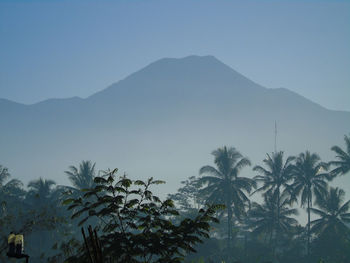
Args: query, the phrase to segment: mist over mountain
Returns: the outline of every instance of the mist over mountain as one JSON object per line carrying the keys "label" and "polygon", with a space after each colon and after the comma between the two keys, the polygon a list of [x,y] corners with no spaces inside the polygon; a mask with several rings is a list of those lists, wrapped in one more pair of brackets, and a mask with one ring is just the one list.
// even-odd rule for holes
{"label": "mist over mountain", "polygon": [[[0,140],[0,163],[9,168],[13,176],[27,182],[40,176],[53,179],[60,184],[69,184],[64,172],[70,165],[76,165],[82,160],[91,160],[97,163],[97,168],[102,169],[117,167],[126,172],[133,178],[147,178],[151,176],[167,181],[167,185],[162,188],[166,192],[174,192],[179,185],[180,181],[192,175],[197,175],[201,166],[214,163],[210,152],[220,146],[226,145],[236,147],[242,154],[249,157],[253,164],[261,164],[265,154],[274,150],[274,122],[278,122],[277,149],[283,150],[288,154],[295,154],[307,150],[319,153],[325,162],[333,158],[330,146],[343,144],[343,136],[350,132],[350,112],[336,111],[329,110],[287,89],[270,89],[260,86],[221,62],[212,56],[191,56],[179,59],[167,58],[157,61],[85,99],[76,97],[67,99],[51,99],[31,105],[24,105],[0,98],[0,117],[1,121]],[[245,169],[244,173],[249,176],[255,175],[253,171]],[[338,181],[346,186],[350,186],[343,178]]]}

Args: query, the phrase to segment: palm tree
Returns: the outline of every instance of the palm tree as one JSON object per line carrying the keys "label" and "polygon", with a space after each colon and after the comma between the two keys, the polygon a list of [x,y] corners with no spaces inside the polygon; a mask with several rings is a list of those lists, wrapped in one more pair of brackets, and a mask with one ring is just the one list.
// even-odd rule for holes
{"label": "palm tree", "polygon": [[[288,184],[292,178],[293,167],[292,163],[295,158],[293,157],[288,157],[284,163],[283,156],[284,152],[279,151],[271,155],[267,154],[267,158],[263,160],[263,161],[267,168],[260,166],[256,166],[252,169],[258,172],[259,174],[253,178],[258,182],[262,182],[262,186],[255,191],[258,192],[263,192],[265,196],[273,197],[276,202],[276,223],[275,221],[277,227],[276,232],[276,237],[275,242],[277,243],[279,236],[280,230],[278,227],[281,225],[280,220],[281,213],[280,209],[282,204],[280,199],[283,198],[285,203],[287,201],[286,197],[290,194],[290,185]],[[291,198],[288,201],[291,202]]]}
{"label": "palm tree", "polygon": [[[87,189],[91,189],[95,188],[96,184],[95,185],[94,179],[96,174],[95,167],[95,163],[93,163],[89,160],[85,161],[84,160],[80,162],[78,167],[71,165],[65,173],[68,177],[73,186],[74,187],[68,186],[62,186],[60,189],[62,194],[61,199],[73,198],[75,199],[83,196],[82,190]],[[89,224],[94,225],[98,223],[97,217],[89,219],[85,224],[84,222],[84,226],[88,226]],[[95,202],[97,201],[95,196],[88,197],[90,202]],[[80,221],[79,218],[75,218],[76,224]],[[66,211],[71,217],[70,211],[66,210]]]}
{"label": "palm tree", "polygon": [[18,208],[18,204],[21,199],[25,196],[25,192],[23,189],[23,184],[20,180],[16,179],[14,179],[7,181],[11,176],[7,168],[1,165],[0,166],[0,217],[5,216],[9,213],[11,213],[16,209]]}
{"label": "palm tree", "polygon": [[6,191],[15,190],[19,190],[16,188],[21,188],[23,185],[21,181],[17,179],[13,179],[9,181],[5,184],[6,180],[8,180],[10,177],[11,176],[8,170],[8,168],[4,167],[1,164],[0,166],[0,189],[5,192]]}
{"label": "palm tree", "polygon": [[2,166],[1,164],[0,166],[0,186],[2,186],[5,181],[10,177],[10,173],[9,173],[7,168]]}
{"label": "palm tree", "polygon": [[[23,183],[19,180],[17,179],[13,179],[7,182],[6,182],[11,176],[7,168],[1,165],[0,166],[0,195],[1,203],[5,202],[6,201],[10,198],[20,198],[24,196],[25,192],[22,188],[23,187]],[[3,200],[1,199],[5,199],[5,201]]]}
{"label": "palm tree", "polygon": [[50,233],[49,231],[51,227],[52,221],[51,219],[55,220],[56,217],[59,210],[57,205],[59,201],[54,197],[55,189],[52,188],[56,183],[52,180],[40,178],[39,179],[30,181],[28,184],[28,188],[29,190],[27,194],[27,200],[30,205],[35,208],[33,212],[39,214],[41,219],[43,219],[43,227],[38,228],[32,235],[32,238],[37,239],[38,245],[39,246],[35,247],[36,253],[38,253],[48,246],[51,242]]}
{"label": "palm tree", "polygon": [[291,232],[292,228],[298,224],[297,220],[290,216],[298,215],[297,209],[293,209],[288,207],[289,203],[287,196],[282,197],[278,208],[277,195],[277,191],[275,195],[268,194],[264,195],[264,204],[253,203],[252,208],[249,214],[250,220],[251,220],[250,225],[253,229],[253,233],[258,234],[263,233],[269,235],[269,243],[271,244],[273,236],[276,240],[278,231],[283,231],[283,233]]}
{"label": "palm tree", "polygon": [[311,222],[311,229],[313,233],[317,234],[317,238],[313,244],[314,254],[325,259],[325,262],[350,262],[349,243],[350,235],[350,231],[348,226],[350,222],[350,200],[344,203],[345,192],[338,188],[329,188],[326,194],[316,199],[317,208],[311,208],[311,211],[316,214],[319,218]]}
{"label": "palm tree", "polygon": [[229,249],[232,237],[232,219],[233,213],[238,219],[245,213],[245,208],[250,201],[246,194],[251,192],[252,188],[256,187],[255,181],[249,178],[238,176],[242,168],[251,165],[250,161],[239,153],[235,148],[231,147],[228,148],[225,146],[212,152],[214,156],[214,163],[216,164],[217,168],[208,165],[201,168],[199,172],[200,175],[206,174],[200,178],[200,182],[206,186],[200,192],[206,196],[207,196],[207,202],[219,204],[225,204],[228,217],[227,229],[228,237],[228,247]]}
{"label": "palm tree", "polygon": [[300,203],[301,207],[307,207],[308,218],[307,231],[308,242],[307,245],[307,253],[309,256],[310,248],[310,239],[311,235],[310,228],[310,213],[313,202],[313,194],[317,197],[324,195],[327,191],[327,182],[324,180],[328,179],[329,181],[329,176],[326,172],[329,166],[325,163],[320,161],[320,157],[315,153],[311,154],[308,150],[304,153],[300,153],[296,160],[295,168],[293,172],[293,178],[294,180],[292,186],[295,196],[301,195],[301,201]]}
{"label": "palm tree", "polygon": [[69,171],[65,171],[65,172],[68,176],[69,179],[75,188],[79,190],[86,189],[90,189],[95,187],[94,179],[95,175],[95,162],[93,165],[91,161],[83,161],[79,164],[79,168],[72,166],[69,167]]}
{"label": "palm tree", "polygon": [[261,190],[265,194],[272,195],[276,192],[280,194],[276,196],[280,196],[282,188],[286,189],[290,188],[288,183],[292,178],[293,167],[292,163],[295,157],[288,157],[284,163],[283,160],[283,154],[285,154],[281,151],[276,153],[272,153],[272,155],[267,154],[267,158],[263,160],[268,169],[266,169],[261,166],[256,166],[252,169],[258,172],[259,174],[253,178],[258,182],[261,182],[263,185],[255,191],[260,192]]}
{"label": "palm tree", "polygon": [[321,234],[327,231],[332,232],[337,235],[341,235],[349,231],[348,225],[350,222],[350,200],[343,204],[344,201],[345,193],[342,189],[336,188],[331,187],[326,193],[326,194],[318,196],[316,203],[319,208],[320,209],[312,208],[310,210],[321,218],[311,221],[312,231]]}
{"label": "palm tree", "polygon": [[29,192],[28,190],[28,195],[29,199],[30,199],[39,205],[44,205],[48,203],[48,201],[51,201],[51,196],[53,192],[52,185],[53,187],[56,183],[52,180],[40,178],[39,179],[31,181],[28,184]]}
{"label": "palm tree", "polygon": [[334,146],[330,149],[336,153],[336,161],[332,161],[328,163],[336,167],[330,172],[332,176],[333,177],[337,175],[343,175],[349,172],[350,170],[350,136],[345,135],[344,138],[346,146],[346,151],[342,150],[339,146]]}

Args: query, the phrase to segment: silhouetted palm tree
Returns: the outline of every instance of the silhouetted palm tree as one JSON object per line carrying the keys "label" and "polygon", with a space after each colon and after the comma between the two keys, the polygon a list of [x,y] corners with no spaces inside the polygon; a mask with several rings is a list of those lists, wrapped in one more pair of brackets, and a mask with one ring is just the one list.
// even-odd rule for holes
{"label": "silhouetted palm tree", "polygon": [[350,222],[350,200],[344,203],[345,192],[341,189],[331,187],[324,195],[320,195],[317,199],[316,203],[319,209],[313,208],[309,209],[314,213],[317,214],[320,218],[312,221],[311,223],[313,232],[320,234],[326,231],[330,231],[337,235],[341,235],[349,231],[348,225]]}
{"label": "silhouetted palm tree", "polygon": [[0,217],[7,214],[10,208],[10,210],[12,210],[18,208],[18,202],[25,196],[25,192],[23,189],[23,184],[20,180],[16,179],[13,179],[9,181],[7,181],[10,177],[11,176],[7,168],[0,165]]}
{"label": "silhouetted palm tree", "polygon": [[79,190],[86,189],[90,189],[95,187],[94,179],[95,175],[95,162],[93,165],[91,161],[83,161],[79,164],[79,168],[72,166],[69,167],[69,171],[65,171],[65,172],[68,176],[69,179],[75,188]]}
{"label": "silhouetted palm tree", "polygon": [[293,167],[292,163],[295,157],[288,157],[284,163],[283,159],[283,152],[281,151],[276,153],[272,153],[272,155],[267,154],[267,158],[263,160],[264,164],[266,165],[267,169],[266,169],[261,166],[256,166],[252,169],[260,174],[254,177],[257,182],[261,182],[263,185],[255,191],[258,192],[264,192],[264,194],[273,195],[276,191],[281,194],[284,189],[289,189],[288,183],[292,178]]}
{"label": "silhouetted palm tree", "polygon": [[330,149],[336,153],[336,161],[332,161],[328,163],[331,165],[336,167],[330,172],[332,176],[333,177],[337,175],[343,175],[349,172],[350,170],[350,136],[345,135],[344,138],[346,146],[346,150],[342,150],[339,146],[334,146]]}
{"label": "silhouetted palm tree", "polygon": [[292,186],[295,196],[300,196],[300,205],[303,207],[307,207],[308,218],[307,231],[308,241],[307,246],[307,250],[308,256],[310,251],[310,239],[311,235],[310,228],[310,209],[313,203],[313,198],[314,194],[317,197],[324,195],[327,191],[327,184],[326,179],[329,179],[329,176],[326,172],[329,166],[325,163],[320,161],[320,157],[315,153],[311,154],[308,150],[304,153],[300,153],[296,160],[293,179],[294,179]]}
{"label": "silhouetted palm tree", "polygon": [[0,166],[0,186],[2,186],[5,181],[10,177],[10,173],[9,173],[7,168],[2,166],[1,164]]}
{"label": "silhouetted palm tree", "polygon": [[288,157],[284,163],[283,157],[283,153],[284,152],[280,151],[276,153],[272,153],[272,155],[267,154],[267,158],[263,160],[264,164],[266,165],[266,169],[261,166],[256,166],[252,169],[258,172],[259,174],[253,178],[258,182],[262,182],[262,186],[255,191],[258,192],[263,192],[265,196],[274,197],[276,204],[276,221],[275,223],[277,227],[276,232],[276,237],[275,242],[277,243],[279,236],[280,231],[278,227],[282,224],[279,222],[281,213],[280,209],[282,204],[280,199],[283,198],[283,202],[292,201],[288,198],[291,192],[289,183],[292,178],[293,167],[292,162],[295,158],[293,157]]}
{"label": "silhouetted palm tree", "polygon": [[271,243],[273,238],[277,239],[278,232],[282,231],[286,233],[291,231],[293,227],[297,225],[298,221],[289,216],[298,215],[297,209],[289,208],[289,199],[285,196],[280,199],[280,205],[278,208],[277,196],[277,192],[275,192],[275,195],[268,194],[264,195],[264,203],[261,205],[257,203],[252,203],[252,208],[249,214],[250,220],[251,220],[250,224],[255,234],[259,234],[263,233],[269,236],[269,243],[276,244],[276,242]]}
{"label": "silhouetted palm tree", "polygon": [[3,199],[7,199],[10,197],[14,197],[18,198],[22,197],[25,193],[25,191],[21,188],[23,187],[23,183],[19,180],[17,179],[13,179],[7,182],[6,182],[11,176],[7,168],[0,165],[0,198]]}
{"label": "silhouetted palm tree", "polygon": [[5,183],[10,177],[11,176],[9,172],[8,173],[8,168],[4,167],[1,164],[0,166],[0,189],[1,187],[2,191],[9,190],[15,190],[15,188],[21,188],[23,185],[21,181],[17,179],[13,179],[9,181],[5,184]]}
{"label": "silhouetted palm tree", "polygon": [[53,201],[50,199],[53,192],[52,186],[53,187],[56,183],[52,180],[40,178],[39,179],[31,181],[28,184],[29,191],[28,192],[28,198],[34,203],[38,204],[39,206],[44,205],[49,205],[49,201]]}
{"label": "silhouetted palm tree", "polygon": [[40,178],[39,179],[30,181],[28,184],[28,188],[29,190],[27,194],[26,200],[30,206],[34,208],[33,213],[40,215],[40,219],[43,219],[43,223],[42,226],[36,224],[37,230],[32,234],[32,238],[35,238],[38,245],[34,248],[38,253],[44,249],[48,249],[48,245],[51,244],[52,238],[49,230],[56,226],[55,221],[59,212],[60,207],[58,205],[59,201],[56,197],[55,193],[56,189],[52,187],[54,187],[56,183],[52,180]]}
{"label": "silhouetted palm tree", "polygon": [[252,188],[256,187],[255,181],[249,178],[238,176],[242,168],[251,164],[249,160],[241,155],[234,147],[227,148],[225,145],[223,148],[219,148],[211,153],[215,156],[214,163],[216,164],[217,168],[210,166],[203,166],[198,173],[201,175],[205,174],[207,176],[202,176],[199,181],[206,185],[201,191],[201,193],[207,196],[207,202],[219,204],[225,204],[228,216],[228,248],[230,248],[230,244],[232,237],[232,217],[234,213],[239,218],[244,214],[245,208],[250,201],[246,194],[251,192]]}

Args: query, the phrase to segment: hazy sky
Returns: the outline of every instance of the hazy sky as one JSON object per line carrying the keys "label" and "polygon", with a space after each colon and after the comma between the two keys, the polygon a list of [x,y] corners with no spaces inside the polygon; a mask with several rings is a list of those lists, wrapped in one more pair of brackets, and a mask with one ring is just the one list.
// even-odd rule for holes
{"label": "hazy sky", "polygon": [[79,96],[86,97],[99,90],[156,60],[165,57],[181,57],[193,54],[202,55],[213,55],[249,78],[266,87],[273,88],[283,87],[297,92],[330,109],[350,110],[350,1],[322,1],[318,0],[300,1],[274,1],[260,0],[256,1],[190,0],[127,0],[123,1],[55,0],[32,1],[0,0],[0,97],[24,103],[33,103],[47,98]]}

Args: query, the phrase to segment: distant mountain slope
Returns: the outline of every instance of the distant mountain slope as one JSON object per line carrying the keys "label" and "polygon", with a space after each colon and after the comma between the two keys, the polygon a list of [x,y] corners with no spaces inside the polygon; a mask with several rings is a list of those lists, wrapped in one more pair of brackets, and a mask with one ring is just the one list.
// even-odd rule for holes
{"label": "distant mountain slope", "polygon": [[0,117],[2,125],[0,140],[0,163],[10,168],[15,176],[28,180],[42,176],[51,177],[59,182],[66,183],[63,172],[70,164],[76,164],[83,159],[90,159],[97,162],[98,167],[104,168],[117,166],[130,172],[132,176],[141,177],[155,176],[171,183],[168,189],[174,191],[178,183],[188,176],[197,174],[199,167],[212,162],[210,152],[223,144],[236,146],[243,154],[247,155],[256,163],[264,159],[264,153],[273,151],[274,121],[278,123],[278,149],[282,149],[294,155],[307,149],[319,152],[324,159],[333,158],[329,148],[335,144],[342,144],[343,135],[350,131],[350,112],[331,111],[287,89],[270,89],[260,86],[211,56],[190,56],[182,59],[161,59],[134,73],[128,77],[87,98],[53,99],[30,105],[24,105],[0,99]]}

